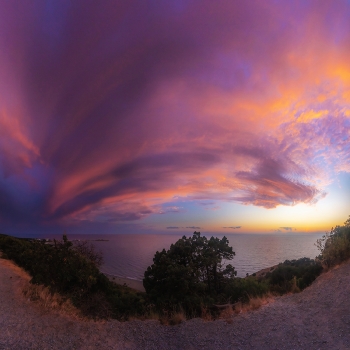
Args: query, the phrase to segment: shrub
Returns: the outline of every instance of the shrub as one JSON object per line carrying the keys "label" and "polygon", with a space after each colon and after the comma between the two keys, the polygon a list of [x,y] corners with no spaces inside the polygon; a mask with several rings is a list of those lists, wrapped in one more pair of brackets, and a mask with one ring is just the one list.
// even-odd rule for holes
{"label": "shrub", "polygon": [[163,310],[182,309],[186,312],[195,315],[200,314],[203,307],[213,304],[216,295],[221,292],[225,284],[225,280],[236,275],[233,265],[227,265],[225,269],[222,264],[222,259],[231,260],[235,254],[229,245],[226,236],[221,239],[212,237],[208,240],[206,237],[202,237],[199,232],[194,232],[193,236],[188,238],[184,236],[174,244],[173,243],[168,251],[156,252],[152,265],[145,271],[143,284],[148,295],[159,310]]}
{"label": "shrub", "polygon": [[350,217],[344,224],[344,226],[337,226],[331,229],[331,231],[325,234],[321,239],[317,240],[316,245],[320,251],[318,258],[326,267],[330,267],[340,263],[350,258]]}
{"label": "shrub", "polygon": [[297,260],[287,260],[277,266],[273,271],[266,274],[266,278],[270,286],[269,288],[271,292],[276,292],[282,294],[290,292],[294,292],[305,288],[311,284],[322,271],[322,267],[320,263],[312,259],[306,258],[302,258]]}
{"label": "shrub", "polygon": [[64,234],[63,241],[55,241],[53,246],[44,244],[40,241],[29,240],[0,235],[0,248],[8,257],[26,270],[32,276],[31,283],[49,287],[52,293],[58,293],[67,298],[86,315],[96,318],[114,317],[124,319],[129,316],[144,313],[144,299],[141,293],[136,292],[127,287],[117,285],[109,281],[107,277],[100,272],[97,266],[102,261],[98,254],[89,246],[86,250],[87,245],[83,245],[76,249]]}
{"label": "shrub", "polygon": [[228,300],[232,303],[235,303],[239,301],[244,302],[248,302],[250,298],[255,297],[260,297],[266,294],[269,290],[268,286],[266,282],[260,282],[253,278],[236,278],[228,280],[223,292],[220,296],[220,301],[224,302]]}
{"label": "shrub", "polygon": [[96,252],[95,249],[94,245],[86,241],[76,241],[78,242],[74,242],[73,249],[95,265],[98,269],[103,263],[103,257],[101,252]]}

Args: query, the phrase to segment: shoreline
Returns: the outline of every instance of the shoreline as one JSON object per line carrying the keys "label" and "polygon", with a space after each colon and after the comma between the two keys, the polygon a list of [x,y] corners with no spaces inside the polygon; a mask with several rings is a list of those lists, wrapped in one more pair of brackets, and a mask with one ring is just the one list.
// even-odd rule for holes
{"label": "shoreline", "polygon": [[[145,290],[143,286],[143,282],[132,278],[118,276],[107,273],[101,271],[109,280],[117,284],[122,285],[126,284],[125,285],[140,292],[145,292]],[[271,272],[279,265],[277,264],[270,267],[265,268],[258,271],[253,274],[250,274],[249,277],[254,277],[256,278],[263,277],[266,273]],[[243,279],[247,277],[239,277]]]}
{"label": "shoreline", "polygon": [[[119,285],[124,285],[124,284],[129,287],[140,292],[145,292],[145,290],[143,286],[143,282],[132,278],[118,276],[107,273],[101,271],[109,280]],[[268,272],[270,272],[274,270],[278,265],[278,264],[273,266],[262,269],[254,273],[255,274],[250,274],[249,277],[253,277],[257,278],[262,277]],[[241,278],[243,279],[247,277],[240,277]]]}
{"label": "shoreline", "polygon": [[126,284],[125,285],[140,292],[145,292],[145,290],[143,286],[143,282],[141,281],[125,277],[116,276],[114,275],[102,272],[109,280],[117,284],[122,285]]}

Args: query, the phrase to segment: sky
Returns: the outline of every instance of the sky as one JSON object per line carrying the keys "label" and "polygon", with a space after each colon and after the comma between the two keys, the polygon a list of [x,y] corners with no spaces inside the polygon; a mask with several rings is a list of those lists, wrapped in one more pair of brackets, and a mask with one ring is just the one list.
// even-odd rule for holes
{"label": "sky", "polygon": [[344,223],[350,213],[350,1],[268,1],[154,0],[134,1],[0,0],[0,233],[23,234],[37,232],[100,233],[203,232],[244,233],[285,233],[324,232]]}

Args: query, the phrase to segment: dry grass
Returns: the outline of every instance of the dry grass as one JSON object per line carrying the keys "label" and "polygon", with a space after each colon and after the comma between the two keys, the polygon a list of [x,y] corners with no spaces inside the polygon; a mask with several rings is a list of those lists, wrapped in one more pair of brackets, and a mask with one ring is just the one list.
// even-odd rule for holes
{"label": "dry grass", "polygon": [[231,304],[230,306],[229,306],[221,311],[219,317],[220,319],[224,319],[227,323],[231,324],[233,322],[232,318],[235,313],[234,308]]}
{"label": "dry grass", "polygon": [[270,293],[262,297],[251,297],[249,298],[249,302],[246,303],[238,302],[234,304],[230,305],[228,303],[227,307],[221,310],[218,318],[220,319],[224,319],[227,323],[232,323],[233,321],[232,319],[234,315],[240,314],[246,312],[256,310],[263,306],[268,304],[274,301],[274,297],[275,298],[273,294]]}
{"label": "dry grass", "polygon": [[156,311],[152,311],[147,315],[147,319],[155,320],[159,320],[160,318],[160,317],[159,313],[155,312]]}
{"label": "dry grass", "polygon": [[249,298],[249,302],[247,303],[236,303],[234,306],[234,313],[237,314],[244,312],[246,312],[259,309],[261,307],[270,303],[274,301],[275,296],[270,293],[262,297],[253,297]]}
{"label": "dry grass", "polygon": [[25,271],[10,260],[4,259],[1,260],[2,265],[9,267],[13,272],[16,275],[22,279],[28,281],[31,279],[30,275]]}
{"label": "dry grass", "polygon": [[186,321],[187,320],[186,315],[182,310],[180,311],[175,311],[170,313],[166,313],[161,315],[158,315],[158,319],[161,324],[164,325],[176,325]]}
{"label": "dry grass", "polygon": [[171,325],[175,325],[180,324],[186,321],[186,314],[181,310],[182,311],[175,312],[170,316],[169,320],[169,324]]}
{"label": "dry grass", "polygon": [[85,319],[77,308],[73,306],[70,300],[65,299],[61,296],[56,293],[54,294],[51,293],[48,288],[41,285],[35,285],[30,283],[31,277],[28,273],[11,261],[6,259],[2,259],[1,263],[11,269],[16,277],[15,282],[15,293],[19,296],[24,296],[27,301],[35,302],[35,304],[45,312],[53,311],[61,315],[67,316],[82,320]]}
{"label": "dry grass", "polygon": [[213,316],[210,312],[210,311],[203,307],[202,306],[201,314],[201,318],[206,321],[212,321],[214,320]]}
{"label": "dry grass", "polygon": [[75,307],[73,305],[69,299],[66,299],[56,293],[51,293],[47,287],[41,285],[37,285],[31,284],[28,282],[22,286],[22,294],[26,297],[28,301],[34,302],[46,311],[53,311],[62,315],[73,317],[77,319],[82,319],[84,318],[79,310]]}
{"label": "dry grass", "polygon": [[299,293],[301,291],[299,287],[297,285],[296,276],[294,276],[293,279],[291,291],[291,293]]}
{"label": "dry grass", "polygon": [[127,321],[138,320],[154,320],[158,321],[163,325],[175,325],[180,324],[186,321],[187,319],[186,315],[182,310],[178,311],[175,311],[171,313],[167,312],[163,314],[158,313],[152,310],[152,311],[147,314],[147,315],[140,317],[130,316]]}

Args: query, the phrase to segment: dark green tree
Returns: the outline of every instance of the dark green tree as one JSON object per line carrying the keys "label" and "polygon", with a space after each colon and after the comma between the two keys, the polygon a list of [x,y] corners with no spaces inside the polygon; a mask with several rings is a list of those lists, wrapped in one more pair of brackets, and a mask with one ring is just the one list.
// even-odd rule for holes
{"label": "dark green tree", "polygon": [[198,232],[194,232],[193,236],[188,238],[184,236],[174,244],[173,243],[168,251],[164,249],[160,252],[156,252],[152,265],[145,271],[143,283],[147,293],[159,304],[176,305],[180,304],[185,305],[197,305],[199,301],[213,296],[220,292],[223,286],[225,278],[235,276],[236,272],[231,264],[224,268],[223,259],[228,260],[232,260],[235,254],[230,246],[227,237],[221,239],[212,237],[209,240]]}

